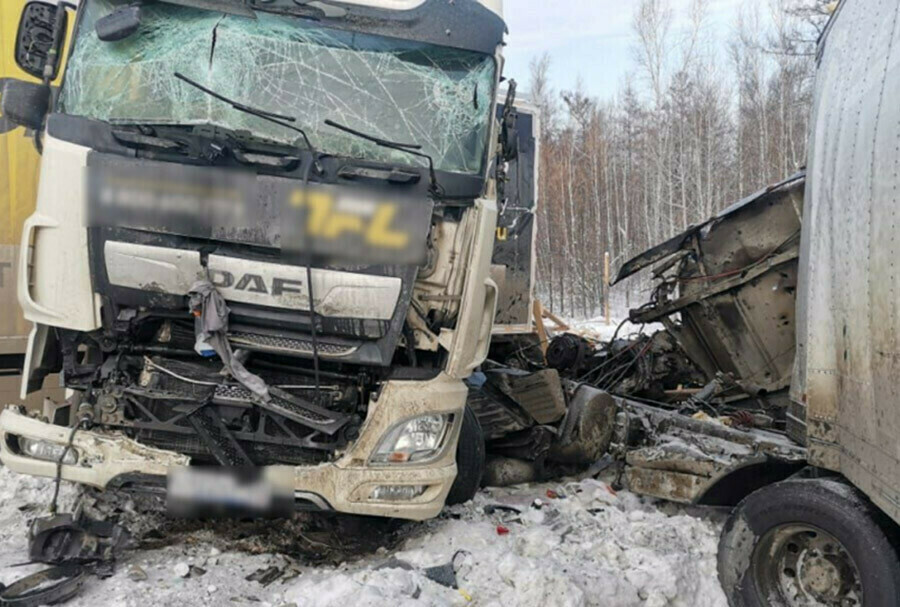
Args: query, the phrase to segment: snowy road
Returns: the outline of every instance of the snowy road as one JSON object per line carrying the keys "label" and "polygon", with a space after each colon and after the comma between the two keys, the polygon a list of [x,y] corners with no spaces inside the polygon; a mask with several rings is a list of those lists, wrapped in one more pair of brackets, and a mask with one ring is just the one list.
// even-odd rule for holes
{"label": "snowy road", "polygon": [[[472,502],[446,510],[440,518],[426,523],[403,525],[391,551],[374,543],[368,548],[350,548],[340,563],[287,558],[270,550],[292,552],[284,536],[333,556],[323,540],[285,522],[269,522],[264,537],[253,537],[259,528],[226,532],[197,523],[194,529],[178,531],[176,542],[163,547],[141,548],[124,553],[112,578],[89,580],[81,596],[66,604],[74,606],[202,605],[305,606],[425,605],[536,606],[556,605],[725,607],[726,603],[716,577],[715,554],[721,515],[645,500],[627,492],[615,492],[604,481],[587,479],[576,482],[544,484],[482,491]],[[7,584],[40,566],[12,566],[25,560],[25,536],[29,519],[45,512],[53,487],[48,481],[22,477],[0,467],[0,581]],[[426,577],[424,568],[446,564],[454,560],[459,589],[444,586]],[[277,579],[265,585],[244,578],[269,567]],[[129,501],[122,519],[131,526],[147,518],[128,512]],[[70,501],[75,491],[64,485],[63,498]],[[145,538],[167,535],[150,531]],[[189,577],[179,576],[189,568]]]}

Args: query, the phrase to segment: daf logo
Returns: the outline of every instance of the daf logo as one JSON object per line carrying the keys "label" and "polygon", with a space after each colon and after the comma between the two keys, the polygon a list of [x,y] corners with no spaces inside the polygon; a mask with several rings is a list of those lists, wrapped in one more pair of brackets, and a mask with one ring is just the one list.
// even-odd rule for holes
{"label": "daf logo", "polygon": [[245,273],[238,278],[231,272],[224,270],[210,268],[209,273],[211,283],[218,288],[225,289],[232,289],[251,293],[268,294],[278,296],[289,293],[306,293],[303,289],[304,282],[300,280],[272,277],[270,286],[261,274]]}

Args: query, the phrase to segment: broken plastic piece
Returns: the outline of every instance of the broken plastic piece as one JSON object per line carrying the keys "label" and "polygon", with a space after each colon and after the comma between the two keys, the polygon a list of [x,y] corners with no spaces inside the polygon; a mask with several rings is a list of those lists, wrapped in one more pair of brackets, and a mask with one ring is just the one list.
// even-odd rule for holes
{"label": "broken plastic piece", "polygon": [[195,350],[202,354],[208,348],[212,348],[219,355],[230,374],[249,390],[265,401],[270,400],[268,386],[260,377],[248,371],[239,359],[235,356],[227,339],[229,309],[223,297],[209,280],[202,280],[194,283],[190,290],[190,310],[201,310],[200,316],[195,318]]}
{"label": "broken plastic piece", "polygon": [[49,568],[21,578],[0,592],[0,605],[7,605],[19,607],[36,607],[40,605],[48,605],[60,603],[66,601],[79,593],[86,579],[87,572],[84,566],[79,564],[67,564]]}
{"label": "broken plastic piece", "polygon": [[458,589],[458,583],[455,570],[452,563],[445,563],[447,564],[426,568],[424,571],[425,576],[429,579],[450,588]]}
{"label": "broken plastic piece", "polygon": [[97,521],[83,517],[77,520],[72,514],[66,513],[35,519],[29,531],[29,557],[32,561],[53,564],[73,562],[92,563],[113,563],[118,551],[126,547],[130,542],[130,536],[124,527],[105,521]]}
{"label": "broken plastic piece", "polygon": [[521,514],[522,509],[512,506],[501,504],[489,504],[484,507],[484,513],[489,515],[494,513],[496,511],[505,511],[517,514]]}

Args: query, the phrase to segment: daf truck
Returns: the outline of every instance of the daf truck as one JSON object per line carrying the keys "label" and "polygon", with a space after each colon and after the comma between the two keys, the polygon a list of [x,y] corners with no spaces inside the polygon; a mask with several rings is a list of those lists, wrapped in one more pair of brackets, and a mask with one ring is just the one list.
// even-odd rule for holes
{"label": "daf truck", "polygon": [[[36,209],[24,222],[18,254],[18,299],[31,328],[24,365],[22,394],[37,389],[45,375],[60,372],[70,396],[35,415],[13,407],[0,414],[0,460],[14,471],[111,489],[174,493],[189,503],[248,507],[268,504],[285,485],[295,508],[417,519],[432,517],[449,501],[468,500],[479,486],[485,460],[479,423],[467,405],[467,377],[486,357],[494,335],[531,330],[535,120],[515,108],[515,86],[498,101],[505,31],[501,0],[156,0],[82,0],[78,6],[26,3],[16,35],[15,57],[38,82],[7,80],[1,92],[4,121],[29,129],[41,154]],[[253,479],[251,493],[234,489],[249,481],[215,475],[214,470],[279,470]]]}

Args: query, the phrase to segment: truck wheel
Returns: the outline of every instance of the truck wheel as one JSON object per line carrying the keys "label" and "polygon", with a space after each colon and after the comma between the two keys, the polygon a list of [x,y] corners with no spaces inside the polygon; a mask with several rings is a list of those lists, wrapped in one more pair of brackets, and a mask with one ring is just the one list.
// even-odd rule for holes
{"label": "truck wheel", "polygon": [[451,505],[465,502],[473,498],[480,487],[485,465],[485,445],[482,428],[472,409],[466,405],[464,412],[462,425],[457,449],[456,460],[458,470],[457,475],[446,499],[446,504]]}
{"label": "truck wheel", "polygon": [[844,483],[829,479],[798,479],[783,481],[760,489],[746,497],[734,510],[725,525],[719,542],[718,559],[719,578],[731,607],[788,607],[818,605],[832,607],[887,607],[900,605],[900,563],[894,548],[875,518],[879,513],[858,491]]}

